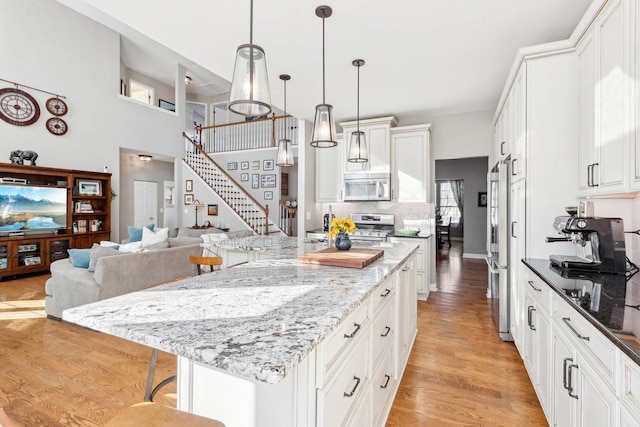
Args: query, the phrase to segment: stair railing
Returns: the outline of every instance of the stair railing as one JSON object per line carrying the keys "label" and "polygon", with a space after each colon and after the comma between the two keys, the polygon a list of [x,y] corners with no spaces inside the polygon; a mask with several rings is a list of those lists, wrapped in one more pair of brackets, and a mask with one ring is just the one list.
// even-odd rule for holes
{"label": "stair railing", "polygon": [[[268,205],[262,206],[251,194],[247,193],[239,183],[230,176],[202,149],[200,145],[190,138],[187,134],[183,132],[183,136],[190,144],[187,148],[185,157],[185,161],[209,186],[251,229],[258,234],[269,235],[269,209]],[[263,219],[264,223],[260,224]]]}
{"label": "stair railing", "polygon": [[297,207],[293,207],[287,206],[284,202],[280,201],[279,204],[279,225],[280,229],[284,231],[290,238],[293,234],[293,220]]}
{"label": "stair railing", "polygon": [[277,141],[286,137],[292,141],[292,145],[298,145],[297,128],[297,121],[291,115],[279,116],[274,115],[270,117],[248,121],[236,122],[211,126],[198,127],[197,139],[202,145],[203,150],[208,153],[214,153],[236,151],[252,149],[275,147]]}

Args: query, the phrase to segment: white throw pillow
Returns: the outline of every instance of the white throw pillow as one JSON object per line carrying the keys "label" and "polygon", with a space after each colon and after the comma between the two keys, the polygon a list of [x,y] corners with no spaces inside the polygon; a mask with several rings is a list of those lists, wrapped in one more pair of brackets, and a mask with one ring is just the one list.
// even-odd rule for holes
{"label": "white throw pillow", "polygon": [[157,232],[151,231],[151,230],[143,228],[142,237],[142,247],[144,247],[165,241],[168,237],[169,228],[158,229]]}
{"label": "white throw pillow", "polygon": [[138,241],[136,242],[132,242],[120,245],[118,250],[122,252],[137,252],[142,250],[142,241]]}

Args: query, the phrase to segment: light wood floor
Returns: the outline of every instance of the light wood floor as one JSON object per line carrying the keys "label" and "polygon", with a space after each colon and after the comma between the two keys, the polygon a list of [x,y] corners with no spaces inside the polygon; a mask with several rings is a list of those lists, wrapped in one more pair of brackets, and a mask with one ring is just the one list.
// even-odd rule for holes
{"label": "light wood floor", "polygon": [[[418,336],[387,425],[391,427],[424,426],[547,426],[546,422],[521,360],[514,346],[499,339],[491,320],[489,305],[486,299],[487,271],[483,260],[461,259],[461,244],[455,241],[452,249],[443,249],[438,256],[438,282],[441,290],[430,295],[428,302],[420,302],[418,310]],[[147,347],[46,318],[44,314],[44,283],[49,276],[41,275],[22,279],[0,281],[0,407],[25,426],[102,426],[120,410],[142,400],[151,350]],[[160,352],[156,374],[157,381],[175,373],[175,356]],[[155,398],[159,402],[175,406],[175,383],[164,388]]]}

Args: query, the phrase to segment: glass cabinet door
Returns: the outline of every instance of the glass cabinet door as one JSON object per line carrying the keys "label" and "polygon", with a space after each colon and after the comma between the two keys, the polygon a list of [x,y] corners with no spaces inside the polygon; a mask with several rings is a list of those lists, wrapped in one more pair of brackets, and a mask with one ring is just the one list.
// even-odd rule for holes
{"label": "glass cabinet door", "polygon": [[0,270],[4,270],[8,269],[8,245],[7,243],[3,243],[1,244],[0,245]]}
{"label": "glass cabinet door", "polygon": [[41,265],[43,264],[43,260],[41,256],[41,241],[33,241],[31,242],[23,242],[17,244],[17,251],[18,267],[32,266]]}

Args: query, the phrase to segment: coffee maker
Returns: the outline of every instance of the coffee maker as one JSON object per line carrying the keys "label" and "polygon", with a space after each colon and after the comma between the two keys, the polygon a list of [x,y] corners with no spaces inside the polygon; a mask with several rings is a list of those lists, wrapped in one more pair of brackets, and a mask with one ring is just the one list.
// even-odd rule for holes
{"label": "coffee maker", "polygon": [[563,270],[570,270],[609,274],[625,274],[627,268],[623,220],[618,218],[582,217],[574,214],[570,216],[559,216],[554,221],[554,228],[565,237],[547,237],[547,242],[569,241],[582,247],[583,256],[550,255],[551,264]]}

